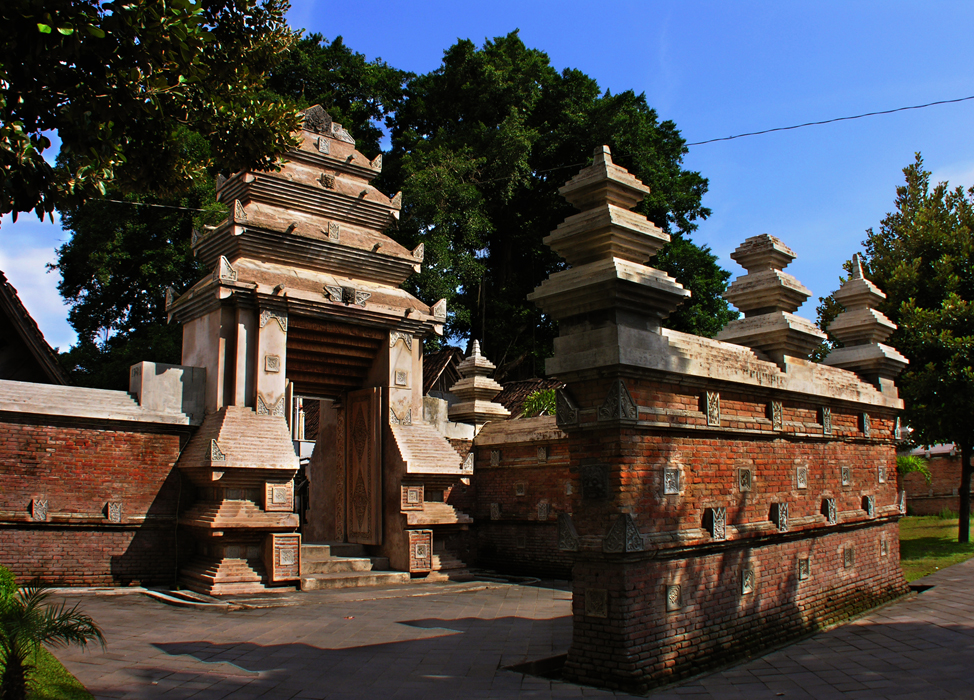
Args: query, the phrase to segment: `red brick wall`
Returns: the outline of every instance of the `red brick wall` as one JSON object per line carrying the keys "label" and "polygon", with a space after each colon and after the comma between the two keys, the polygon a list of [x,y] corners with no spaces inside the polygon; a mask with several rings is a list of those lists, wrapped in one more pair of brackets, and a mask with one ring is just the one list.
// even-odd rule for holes
{"label": "red brick wall", "polygon": [[[105,429],[67,424],[35,424],[7,416],[0,424],[0,559],[22,582],[37,577],[48,583],[62,585],[124,585],[130,583],[172,583],[175,564],[175,520],[181,480],[173,468],[179,454],[181,435],[101,424]],[[43,523],[32,520],[31,504],[34,499],[47,501],[48,515]],[[108,502],[121,502],[121,522],[113,523],[108,520]]]}
{"label": "red brick wall", "polygon": [[[608,562],[605,558],[580,556],[575,566],[573,606],[574,617],[572,651],[565,669],[566,676],[580,682],[636,690],[675,680],[767,647],[770,641],[781,642],[828,626],[905,593],[908,588],[899,575],[898,526],[894,521],[810,538],[728,549],[722,552],[654,561],[632,555]],[[679,609],[667,610],[668,587],[680,585]],[[754,590],[743,594],[742,579],[745,568],[754,572]],[[809,558],[809,578],[798,580],[798,559]],[[843,550],[854,547],[854,564],[847,569]],[[596,600],[604,590],[607,606],[603,618]],[[888,545],[883,555],[882,538]]]}
{"label": "red brick wall", "polygon": [[900,479],[901,486],[907,493],[907,503],[910,514],[917,515],[936,515],[946,508],[956,514],[959,510],[959,489],[961,477],[961,459],[959,455],[954,457],[935,457],[930,459],[927,466],[931,474],[931,481],[929,485],[923,475],[913,472]]}

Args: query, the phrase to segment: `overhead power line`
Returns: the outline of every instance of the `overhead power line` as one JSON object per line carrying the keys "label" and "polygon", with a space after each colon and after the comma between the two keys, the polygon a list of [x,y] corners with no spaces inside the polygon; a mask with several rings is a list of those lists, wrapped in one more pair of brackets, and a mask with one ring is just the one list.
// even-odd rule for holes
{"label": "overhead power line", "polygon": [[716,142],[733,140],[745,137],[765,134],[774,132],[798,129],[811,126],[828,124],[843,121],[859,119],[872,116],[890,114],[903,111],[920,109],[938,105],[957,103],[974,99],[974,95],[967,97],[937,101],[919,105],[909,106],[886,110],[870,112],[856,115],[834,118],[820,121],[810,122],[789,126],[772,128],[759,131],[751,132],[686,144],[688,146],[702,145]]}

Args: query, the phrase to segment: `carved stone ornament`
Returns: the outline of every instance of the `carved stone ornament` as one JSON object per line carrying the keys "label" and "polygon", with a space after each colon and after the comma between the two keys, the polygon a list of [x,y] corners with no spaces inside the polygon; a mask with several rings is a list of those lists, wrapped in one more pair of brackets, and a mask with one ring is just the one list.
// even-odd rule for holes
{"label": "carved stone ornament", "polygon": [[370,163],[370,167],[377,172],[381,172],[383,163],[383,154],[379,153]]}
{"label": "carved stone ornament", "polygon": [[40,522],[47,521],[48,517],[48,499],[32,499],[31,504],[31,520]]}
{"label": "carved stone ornament", "polygon": [[747,595],[753,593],[755,589],[756,579],[753,569],[747,568],[742,571],[741,580],[741,591],[742,595]]}
{"label": "carved stone ornament", "polygon": [[798,558],[798,577],[799,581],[807,580],[810,576],[810,558]]}
{"label": "carved stone ornament", "polygon": [[354,297],[353,303],[358,306],[365,307],[368,300],[372,295],[370,292],[356,291]]}
{"label": "carved stone ornament", "polygon": [[108,521],[115,524],[121,523],[122,517],[122,502],[107,502],[106,512]]}
{"label": "carved stone ornament", "polygon": [[860,420],[862,433],[865,438],[870,438],[871,436],[870,419],[869,414],[865,412],[861,414],[861,418]]}
{"label": "carved stone ornament", "polygon": [[325,286],[323,292],[326,297],[329,300],[336,303],[342,303],[342,286]]}
{"label": "carved stone ornament", "polygon": [[389,420],[391,425],[397,425],[408,426],[412,425],[411,407],[406,409],[405,413],[401,416],[397,414],[394,408],[390,407],[390,411]]}
{"label": "carved stone ornament", "polygon": [[263,309],[260,315],[259,324],[261,328],[265,327],[271,319],[276,320],[282,331],[282,332],[287,333],[288,325],[288,318],[286,312],[274,311],[267,309]]}
{"label": "carved stone ornament", "polygon": [[556,390],[556,424],[560,427],[575,425],[578,423],[578,409],[568,392],[563,387]]}
{"label": "carved stone ornament", "polygon": [[323,137],[319,137],[316,141],[316,146],[318,151],[326,155],[330,155],[330,143],[328,139]]}
{"label": "carved stone ornament", "polygon": [[901,427],[900,418],[896,417],[894,425],[894,439],[898,441],[902,439],[902,431]]}
{"label": "carved stone ornament", "polygon": [[899,511],[901,515],[906,515],[907,511],[907,499],[906,492],[907,491],[903,490],[899,492],[898,506],[899,504]]}
{"label": "carved stone ornament", "polygon": [[210,448],[210,462],[226,462],[226,455],[221,449],[216,440],[212,438]]}
{"label": "carved stone ornament", "polygon": [[303,112],[304,119],[303,124],[304,131],[305,130],[321,134],[330,134],[333,121],[330,115],[320,105],[316,105]]}
{"label": "carved stone ornament", "polygon": [[468,472],[472,472],[474,468],[474,454],[472,450],[466,457],[463,462],[462,466],[462,470]]}
{"label": "carved stone ornament", "polygon": [[796,474],[797,488],[800,489],[807,489],[808,485],[808,467],[804,465],[797,466]]}
{"label": "carved stone ornament", "polygon": [[820,418],[823,429],[823,435],[831,435],[833,431],[832,420],[832,413],[830,407],[822,407],[820,411]]}
{"label": "carved stone ornament", "polygon": [[490,450],[490,466],[494,467],[499,466],[501,458],[501,454],[500,450]]}
{"label": "carved stone ornament", "polygon": [[525,496],[526,492],[526,484],[523,482],[517,482],[514,486],[515,497],[521,497]]}
{"label": "carved stone ornament", "polygon": [[447,316],[447,303],[445,299],[441,299],[432,306],[432,313],[435,319],[440,320],[445,320]]}
{"label": "carved stone ornament", "polygon": [[340,241],[340,237],[341,227],[338,222],[329,222],[327,232],[328,240],[337,243]]}
{"label": "carved stone ornament", "polygon": [[355,141],[354,139],[347,130],[343,128],[341,124],[333,123],[332,128],[333,135],[339,140],[353,145],[354,147]]}
{"label": "carved stone ornament", "polygon": [[327,189],[336,189],[336,179],[334,175],[329,173],[324,172],[319,175],[318,181],[321,186]]}
{"label": "carved stone ornament", "polygon": [[680,493],[680,474],[679,469],[673,468],[664,468],[663,473],[663,493],[666,495],[675,495]]}
{"label": "carved stone ornament", "polygon": [[878,483],[882,484],[886,483],[887,477],[887,471],[885,465],[880,465],[878,468]]}
{"label": "carved stone ornament", "polygon": [[788,503],[784,502],[774,504],[774,521],[779,532],[786,532],[788,529]]}
{"label": "carved stone ornament", "polygon": [[885,557],[889,555],[889,544],[886,536],[882,534],[880,541],[880,556]]}
{"label": "carved stone ornament", "polygon": [[844,568],[849,569],[854,568],[855,564],[855,549],[853,545],[847,545],[843,551],[843,556]]}
{"label": "carved stone ornament", "polygon": [[572,520],[571,515],[567,513],[558,513],[558,549],[561,551],[578,551],[580,539]]}
{"label": "carved stone ornament", "polygon": [[247,215],[240,200],[234,200],[232,211],[232,218],[234,223],[247,222]]}
{"label": "carved stone ornament", "polygon": [[402,192],[400,191],[395,194],[391,199],[390,197],[390,203],[393,208],[401,208],[402,202]]}
{"label": "carved stone ornament", "polygon": [[598,420],[635,420],[637,416],[637,408],[623,380],[617,379],[612,384],[605,400],[598,410]]}
{"label": "carved stone ornament", "polygon": [[280,373],[281,369],[281,359],[279,355],[271,354],[266,354],[264,357],[264,371],[268,373]]}
{"label": "carved stone ornament", "polygon": [[740,468],[738,471],[738,487],[741,492],[748,492],[752,490],[753,482],[753,477],[751,468]]}
{"label": "carved stone ornament", "polygon": [[589,465],[581,467],[581,477],[583,497],[590,500],[597,500],[605,498],[608,493],[608,478],[606,466],[601,465]]}
{"label": "carved stone ornament", "polygon": [[167,286],[165,292],[165,309],[167,310],[171,308],[176,297],[175,291],[171,286]]}
{"label": "carved stone ornament", "polygon": [[277,402],[272,404],[268,404],[259,392],[257,398],[256,415],[262,415],[277,416],[281,417],[285,416],[285,408],[284,410],[285,397],[281,396]]}
{"label": "carved stone ornament", "polygon": [[623,512],[615,521],[603,539],[603,552],[608,553],[622,553],[643,551],[644,547],[643,539],[631,515]]}
{"label": "carved stone ornament", "polygon": [[867,495],[862,497],[862,507],[866,512],[867,516],[872,517],[875,515],[875,496],[871,495]]}
{"label": "carved stone ornament", "polygon": [[218,280],[237,281],[237,272],[231,265],[228,259],[224,256],[220,256],[217,273]]}
{"label": "carved stone ornament", "polygon": [[402,387],[406,387],[408,384],[408,372],[405,370],[395,370],[394,382],[396,386]]}
{"label": "carved stone ornament", "polygon": [[425,252],[425,246],[423,243],[419,243],[411,252],[412,257],[417,260],[421,262],[424,260]]}
{"label": "carved stone ornament", "polygon": [[833,525],[837,523],[837,508],[835,498],[824,498],[823,503],[822,512],[826,517],[828,524]]}
{"label": "carved stone ornament", "polygon": [[676,584],[677,585],[670,585],[666,587],[665,602],[667,611],[675,611],[682,608],[682,590],[680,585]]}
{"label": "carved stone ornament", "polygon": [[191,246],[194,248],[202,236],[198,230],[194,228],[191,235]]}
{"label": "carved stone ornament", "polygon": [[851,467],[847,466],[841,466],[840,473],[841,483],[843,486],[847,486],[851,485],[852,480],[852,476]]}
{"label": "carved stone ornament", "polygon": [[585,591],[585,615],[590,617],[601,618],[608,618],[608,593],[606,589],[600,589],[590,588]]}
{"label": "carved stone ornament", "polygon": [[540,501],[537,505],[537,519],[540,521],[547,521],[550,513],[550,506],[549,502],[545,501]]}
{"label": "carved stone ornament", "polygon": [[719,392],[706,392],[705,396],[707,424],[709,426],[719,426],[721,421],[720,414],[720,397]]}
{"label": "carved stone ornament", "polygon": [[410,351],[412,348],[413,340],[413,336],[409,333],[397,331],[391,331],[389,338],[389,348],[394,347],[397,342],[402,341]]}
{"label": "carved stone ornament", "polygon": [[490,519],[495,521],[500,519],[501,515],[501,509],[499,503],[490,503]]}
{"label": "carved stone ornament", "polygon": [[720,541],[726,540],[726,507],[709,508],[709,521],[711,534],[713,539]]}
{"label": "carved stone ornament", "polygon": [[783,431],[783,409],[781,401],[771,401],[769,405],[769,416],[772,423],[772,429],[776,431]]}

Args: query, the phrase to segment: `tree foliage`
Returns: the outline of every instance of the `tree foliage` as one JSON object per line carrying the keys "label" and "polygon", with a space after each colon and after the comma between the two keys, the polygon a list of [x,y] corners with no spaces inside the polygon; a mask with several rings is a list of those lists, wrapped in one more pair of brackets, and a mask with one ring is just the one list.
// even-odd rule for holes
{"label": "tree foliage", "polygon": [[0,678],[0,700],[26,700],[30,677],[33,670],[31,659],[42,644],[57,647],[72,645],[85,646],[90,642],[98,641],[104,649],[105,641],[102,633],[91,617],[81,611],[77,605],[69,608],[65,603],[54,605],[49,603],[49,592],[42,587],[31,585],[20,589],[15,595],[0,599],[0,664],[3,668]]}
{"label": "tree foliage", "polygon": [[[285,101],[271,99],[263,91],[264,72],[275,65],[295,39],[284,19],[286,0],[152,0],[131,3],[88,0],[5,0],[0,6],[0,194],[0,213],[34,211],[41,218],[55,209],[106,193],[110,182],[121,191],[172,195],[211,170],[232,172],[246,168],[269,169],[292,144],[290,133],[298,125],[296,110]],[[209,162],[184,160],[181,127],[189,127],[209,142]],[[44,132],[56,131],[61,143],[58,169],[48,164],[42,154],[51,144]]]}
{"label": "tree foliage", "polygon": [[[971,457],[974,446],[974,234],[974,188],[966,192],[960,187],[951,190],[945,182],[931,188],[930,173],[924,169],[920,153],[904,171],[905,184],[896,188],[895,211],[886,215],[877,231],[869,229],[864,243],[864,274],[888,295],[879,309],[899,326],[887,342],[906,356],[911,362],[897,382],[905,404],[905,417],[913,431],[914,440],[920,444],[952,442],[961,448],[962,464],[960,542],[969,540]],[[842,310],[833,303],[830,313]],[[820,326],[824,320],[824,311],[820,316]]]}
{"label": "tree foliage", "polygon": [[695,292],[693,300],[672,318],[672,327],[713,336],[732,315],[721,296],[729,274],[716,267],[716,258],[688,239],[697,222],[711,213],[700,204],[708,182],[698,174],[681,168],[685,144],[672,121],[660,122],[643,95],[602,93],[596,82],[578,70],[555,71],[544,52],[526,47],[515,32],[477,47],[470,41],[460,41],[446,51],[440,68],[409,81],[404,102],[392,117],[392,150],[385,181],[404,192],[404,211],[398,235],[408,248],[424,242],[426,254],[425,270],[411,281],[412,291],[425,301],[448,299],[447,335],[479,337],[498,366],[497,377],[510,379],[541,374],[555,334],[554,324],[524,298],[548,276],[565,265],[541,240],[573,211],[556,190],[588,162],[595,146],[609,144],[615,160],[653,188],[638,210],[674,236],[674,242],[659,254],[657,264]]}

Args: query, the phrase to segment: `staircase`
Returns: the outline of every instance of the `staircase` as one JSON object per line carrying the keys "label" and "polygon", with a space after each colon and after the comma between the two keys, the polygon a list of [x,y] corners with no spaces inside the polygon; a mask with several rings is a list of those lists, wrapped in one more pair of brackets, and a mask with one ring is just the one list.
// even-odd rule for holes
{"label": "staircase", "polygon": [[362,545],[346,543],[323,543],[319,544],[301,544],[301,563],[300,588],[304,591],[386,585],[396,585],[410,582],[409,572],[390,571],[388,557],[366,557]]}
{"label": "staircase", "polygon": [[444,548],[433,551],[431,559],[432,569],[425,581],[431,582],[448,580],[455,581],[467,581],[473,579],[472,575],[464,562]]}

